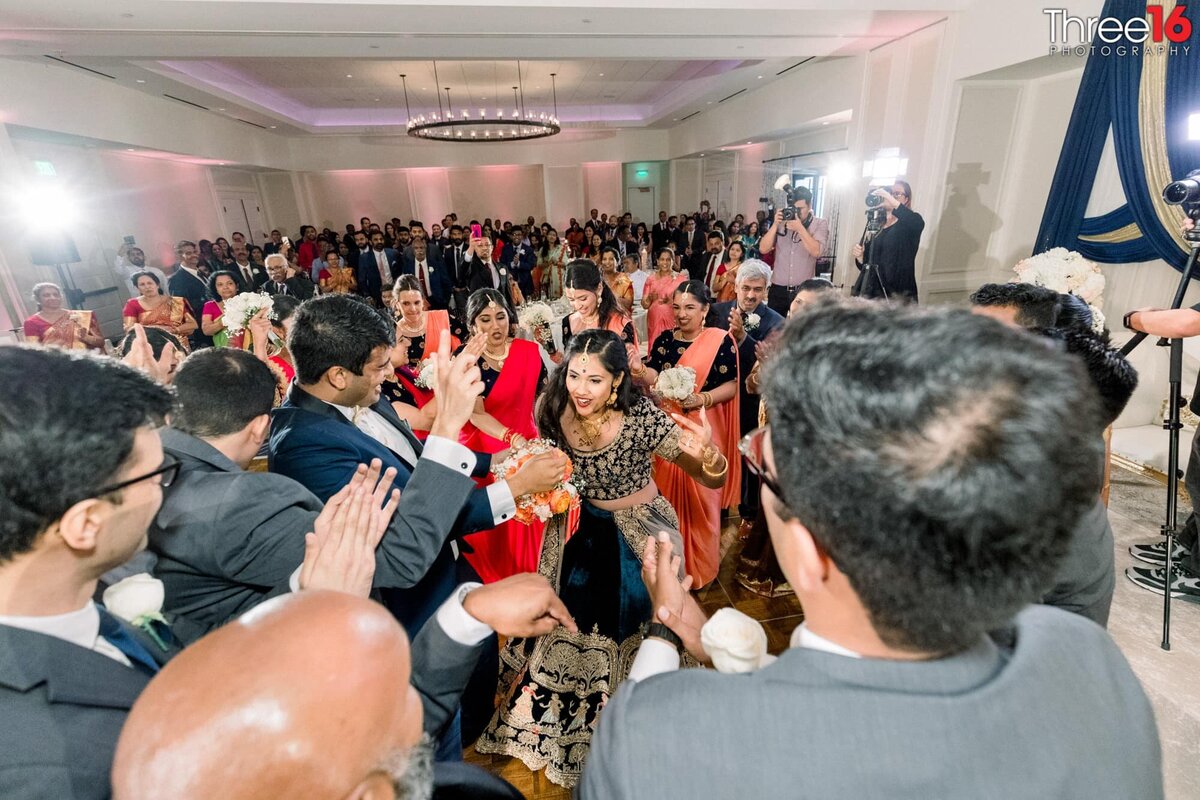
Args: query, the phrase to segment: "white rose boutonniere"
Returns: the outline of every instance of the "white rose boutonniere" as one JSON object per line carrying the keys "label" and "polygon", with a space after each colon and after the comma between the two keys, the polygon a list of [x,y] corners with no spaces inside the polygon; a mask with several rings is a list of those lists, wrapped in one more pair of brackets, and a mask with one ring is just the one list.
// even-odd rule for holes
{"label": "white rose boutonniere", "polygon": [[759,314],[755,313],[749,313],[744,320],[744,327],[747,332],[758,330],[761,320]]}
{"label": "white rose boutonniere", "polygon": [[732,608],[721,608],[701,628],[701,643],[716,669],[723,673],[742,673],[754,671],[773,662],[775,657],[767,654],[767,639],[765,631],[759,623],[745,614]]}
{"label": "white rose boutonniere", "polygon": [[165,598],[165,591],[163,582],[146,573],[140,573],[124,579],[105,590],[102,596],[104,607],[112,614],[146,632],[165,653],[167,646],[153,626],[154,621],[166,626],[167,622],[161,611]]}

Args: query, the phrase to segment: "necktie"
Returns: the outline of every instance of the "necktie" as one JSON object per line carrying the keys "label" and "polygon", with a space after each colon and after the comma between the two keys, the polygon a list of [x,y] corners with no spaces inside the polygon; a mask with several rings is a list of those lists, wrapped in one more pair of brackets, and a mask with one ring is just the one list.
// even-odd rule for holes
{"label": "necktie", "polygon": [[151,675],[157,674],[160,668],[158,664],[148,650],[143,646],[121,625],[119,621],[103,608],[97,605],[100,621],[99,634],[129,659],[134,666]]}
{"label": "necktie", "polygon": [[719,257],[716,253],[710,257],[710,261],[707,272],[705,282],[710,289],[712,289],[716,271],[719,265]]}
{"label": "necktie", "polygon": [[287,295],[287,288],[286,284],[275,282],[275,290],[273,294]]}
{"label": "necktie", "polygon": [[386,258],[383,251],[377,251],[376,255],[377,265],[381,280],[381,285],[385,287],[389,286],[391,282],[386,265]]}
{"label": "necktie", "polygon": [[247,286],[253,289],[253,282],[250,271],[249,267],[242,267],[242,272]]}
{"label": "necktie", "polygon": [[426,263],[423,261],[417,264],[417,271],[421,289],[425,297],[429,297],[429,292],[426,277],[426,272],[427,270]]}

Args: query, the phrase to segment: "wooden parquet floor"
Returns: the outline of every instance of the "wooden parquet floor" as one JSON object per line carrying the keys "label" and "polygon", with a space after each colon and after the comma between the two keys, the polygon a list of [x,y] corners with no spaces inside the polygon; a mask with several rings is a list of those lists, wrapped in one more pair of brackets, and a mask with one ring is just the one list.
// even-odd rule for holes
{"label": "wooden parquet floor", "polygon": [[[737,528],[739,521],[735,516],[724,528],[722,534],[722,567],[715,582],[696,595],[708,615],[721,608],[732,606],[762,623],[767,633],[769,650],[774,654],[782,652],[788,645],[791,633],[803,619],[803,613],[795,597],[767,598],[755,594],[741,587],[734,578],[741,543],[737,539]],[[548,781],[542,772],[532,772],[519,760],[503,756],[478,754],[473,748],[467,748],[465,755],[467,761],[478,765],[502,777],[516,787],[529,800],[569,800],[571,792]]]}

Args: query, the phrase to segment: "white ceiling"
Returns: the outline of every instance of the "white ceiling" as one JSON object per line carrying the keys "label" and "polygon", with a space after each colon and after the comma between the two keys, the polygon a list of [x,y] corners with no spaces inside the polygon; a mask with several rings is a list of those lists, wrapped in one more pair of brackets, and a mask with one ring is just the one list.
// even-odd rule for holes
{"label": "white ceiling", "polygon": [[68,69],[87,68],[141,91],[175,98],[284,134],[401,134],[406,117],[401,72],[408,76],[409,102],[415,115],[438,109],[437,86],[448,87],[454,108],[512,108],[519,58],[527,108],[551,110],[551,72],[556,73],[558,109],[565,128],[670,127],[741,92],[760,88],[808,59],[853,56],[928,25],[976,0],[645,0],[597,0],[560,2],[525,0],[521,4],[487,0],[442,7],[414,2],[306,0],[54,0],[35,5],[28,0],[0,0],[0,56],[51,62]]}

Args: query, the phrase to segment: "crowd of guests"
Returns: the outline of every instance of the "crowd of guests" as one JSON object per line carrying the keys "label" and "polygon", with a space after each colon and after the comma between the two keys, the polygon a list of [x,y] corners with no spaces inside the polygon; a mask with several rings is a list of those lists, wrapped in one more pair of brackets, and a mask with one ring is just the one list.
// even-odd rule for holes
{"label": "crowd of guests", "polygon": [[[243,242],[179,243],[179,262],[153,272],[133,247],[122,253],[134,287],[118,359],[68,351],[97,346],[91,324],[0,353],[0,704],[0,795],[7,797],[520,797],[510,785],[461,762],[464,747],[515,757],[582,797],[869,796],[1162,797],[1161,757],[1151,709],[1142,688],[1104,629],[1114,589],[1112,535],[1102,497],[1105,431],[1131,397],[1137,375],[1072,297],[1021,284],[981,286],[968,309],[923,309],[897,302],[905,288],[848,300],[815,272],[829,232],[799,190],[793,219],[716,221],[707,210],[646,228],[598,211],[566,230],[496,221],[349,225],[341,238],[305,225],[298,246],[274,232],[259,269]],[[806,614],[781,656],[726,675],[720,634],[691,592],[716,580],[723,523],[738,516],[743,543],[736,579],[767,597],[793,593]],[[906,183],[880,192],[888,215],[865,274],[896,279],[921,233]],[[274,295],[272,312],[223,337],[222,305],[251,287]],[[521,500],[572,482],[580,507],[542,520],[517,513]],[[553,332],[520,324],[520,301],[559,294],[571,307]],[[659,378],[681,366],[693,370],[683,396],[665,396]],[[39,319],[53,327],[62,298],[41,284]],[[554,445],[505,470],[508,458],[538,438]],[[646,311],[647,341],[633,320]]]}

